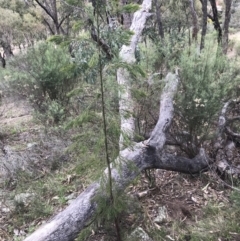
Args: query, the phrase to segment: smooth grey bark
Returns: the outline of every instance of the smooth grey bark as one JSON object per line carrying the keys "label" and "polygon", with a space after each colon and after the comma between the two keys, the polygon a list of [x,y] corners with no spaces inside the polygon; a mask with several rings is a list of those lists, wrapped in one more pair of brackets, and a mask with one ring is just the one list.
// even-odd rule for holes
{"label": "smooth grey bark", "polygon": [[162,118],[159,118],[159,119],[151,135],[151,136],[147,142],[148,146],[155,149],[161,150],[166,141],[166,136],[165,134],[169,127],[171,123],[173,115],[174,109],[172,100],[176,91],[177,87],[177,84],[173,85],[174,81],[178,84],[178,73],[174,74],[170,73],[166,76],[165,82],[166,81],[165,91],[163,91],[161,98],[161,102],[160,109],[159,113],[160,113]]}
{"label": "smooth grey bark", "polygon": [[[183,172],[192,174],[207,170],[209,165],[207,158],[203,149],[201,149],[199,155],[192,159],[177,156],[166,152],[163,148],[166,140],[165,133],[173,117],[173,98],[178,86],[178,75],[169,73],[166,78],[166,85],[161,96],[160,107],[161,112],[160,113],[158,122],[156,127],[153,131],[149,141],[137,143],[132,146],[121,151],[118,158],[114,162],[111,167],[113,183],[114,183],[114,191],[118,192],[125,189],[144,169],[154,168],[163,169]],[[103,195],[107,198],[104,194],[107,189],[108,178],[107,169],[106,169],[101,179],[90,186],[82,193],[64,210],[51,219],[27,238],[23,241],[67,241],[74,240],[78,234],[88,223],[94,215],[97,209],[96,197]]]}
{"label": "smooth grey bark", "polygon": [[[135,128],[134,107],[134,103],[132,98],[131,89],[130,78],[130,74],[127,69],[123,68],[119,68],[117,72],[117,80],[119,87],[119,108],[121,123],[121,133],[119,143],[120,150],[124,149],[124,143],[126,138],[132,141],[135,133]],[[134,13],[134,15],[130,29],[134,33],[130,40],[129,45],[123,45],[119,54],[119,56],[124,63],[132,64],[136,61],[135,56],[135,50],[139,41],[140,37],[145,26],[146,21],[149,15],[149,11],[151,10],[152,2],[151,0],[144,0],[142,4],[140,9]]]}

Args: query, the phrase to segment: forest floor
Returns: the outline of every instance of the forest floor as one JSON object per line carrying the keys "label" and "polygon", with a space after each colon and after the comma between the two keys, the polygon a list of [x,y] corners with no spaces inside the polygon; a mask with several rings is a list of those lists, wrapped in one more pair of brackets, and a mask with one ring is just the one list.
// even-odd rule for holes
{"label": "forest floor", "polygon": [[[126,213],[124,211],[120,218],[122,230],[126,233],[130,233],[137,227],[142,227],[153,241],[169,241],[173,240],[180,241],[199,240],[240,241],[240,229],[238,226],[238,221],[234,220],[234,212],[238,215],[232,208],[233,202],[231,198],[232,192],[231,188],[225,185],[225,182],[212,172],[206,173],[199,175],[192,176],[169,171],[160,170],[156,170],[151,172],[155,177],[155,185],[149,189],[149,182],[144,173],[137,183],[135,183],[126,190],[127,195],[134,197],[139,197],[134,201],[134,206],[130,203]],[[111,235],[111,229],[99,229],[86,240],[88,241],[111,240],[116,240],[114,234]],[[161,222],[157,222],[156,219],[159,215],[159,210],[165,210],[165,216]],[[135,207],[138,202],[138,208]],[[130,241],[132,239],[125,239]]]}
{"label": "forest floor", "polygon": [[[222,209],[227,209],[231,202],[230,197],[232,190],[228,188],[222,180],[213,172],[205,173],[193,176],[161,170],[155,170],[156,184],[155,188],[149,190],[148,194],[144,198],[140,199],[148,221],[141,223],[145,229],[150,231],[150,228],[153,227],[157,230],[164,231],[160,236],[158,231],[152,240],[211,240],[210,236],[214,233],[214,237],[212,240],[224,240],[226,233],[224,233],[229,231],[228,237],[231,236],[228,240],[239,240],[235,238],[240,238],[240,233],[232,230],[224,230],[222,226],[227,225],[224,221],[217,220],[222,215],[220,211]],[[166,207],[167,213],[167,218],[161,224],[154,222],[155,217],[159,215],[158,211],[160,207]],[[131,188],[141,192],[148,187],[148,182],[141,181],[141,185],[138,186],[139,190],[135,187]],[[210,219],[215,220],[217,222],[208,223],[208,212],[213,209],[210,213]],[[206,227],[202,226],[205,222]]]}
{"label": "forest floor", "polygon": [[[151,185],[145,173],[129,186],[125,192],[129,200],[126,210],[120,214],[120,225],[125,234],[130,233],[137,227],[141,227],[154,241],[163,240],[199,240],[236,241],[240,240],[240,229],[235,215],[239,215],[239,210],[233,209],[232,189],[212,171],[194,176],[161,170],[151,170],[151,176],[154,181]],[[6,241],[15,240],[22,240],[33,227],[41,225],[47,218],[61,210],[68,204],[68,196],[73,194],[74,198],[83,191],[87,184],[83,177],[72,174],[71,168],[72,164],[59,166],[55,168],[39,164],[39,159],[43,159],[52,154],[51,146],[56,143],[56,138],[52,138],[51,143],[48,147],[42,149],[42,144],[38,149],[38,161],[39,169],[36,177],[20,174],[18,181],[9,178],[10,183],[4,183],[0,197],[0,240]],[[12,150],[27,151],[29,143],[37,143],[44,129],[41,125],[37,124],[33,117],[33,112],[30,106],[25,102],[20,101],[16,104],[8,100],[1,108],[0,122],[3,129],[8,130],[9,135],[0,141],[6,146],[10,146]],[[91,232],[87,234],[86,240],[91,241],[109,240],[115,241],[114,228],[111,223],[108,227],[92,227]],[[33,190],[38,195],[42,195],[41,200],[45,199],[47,203],[40,203],[35,200],[33,204],[28,203],[25,207],[16,206],[14,202],[16,195],[20,193],[28,193]],[[160,209],[165,210],[165,217],[160,223],[155,221]],[[78,241],[86,239],[79,237]],[[6,196],[10,199],[6,201]]]}
{"label": "forest floor", "polygon": [[[70,144],[68,135],[61,135],[59,130],[49,129],[47,134],[45,127],[35,120],[32,108],[26,101],[6,98],[2,100],[0,108],[0,168],[4,168],[3,163],[7,163],[12,160],[17,160],[16,167],[22,166],[21,171],[14,173],[8,173],[0,179],[0,241],[20,241],[37,226],[41,225],[52,215],[65,208],[68,203],[85,189],[90,182],[80,173],[74,173],[75,168],[72,162],[66,162],[67,158],[63,150]],[[125,193],[129,202],[119,218],[122,231],[128,234],[138,227],[142,227],[153,241],[209,241],[240,241],[240,207],[239,203],[240,195],[235,193],[231,186],[240,184],[235,180],[223,180],[218,177],[214,170],[194,176],[161,170],[151,170],[151,176],[154,183],[150,182],[144,173],[132,184],[126,189]],[[81,235],[77,240],[98,241],[112,241],[116,240],[113,224],[111,223],[107,226],[91,226],[84,239]],[[35,197],[32,202],[29,196],[26,204],[22,205],[16,204],[16,196],[20,194],[30,194],[34,192]],[[230,35],[235,44],[228,54],[231,59],[237,53],[236,45],[240,38],[240,32]],[[159,214],[160,209],[165,211],[165,216],[161,222],[156,222],[156,218]],[[26,160],[30,161],[30,169],[37,168],[37,172],[29,173],[26,165]],[[84,169],[81,164],[81,171]]]}
{"label": "forest floor", "polygon": [[[21,240],[25,233],[25,228],[29,225],[40,224],[37,218],[46,217],[54,213],[55,209],[53,206],[49,207],[49,211],[35,210],[38,208],[44,208],[45,203],[43,201],[46,196],[38,197],[34,198],[34,205],[38,207],[31,206],[32,198],[30,194],[34,192],[36,195],[41,195],[44,189],[43,184],[49,176],[53,176],[54,171],[64,165],[68,158],[64,151],[69,144],[68,135],[61,137],[61,131],[48,128],[48,130],[35,118],[35,114],[30,104],[25,100],[13,98],[5,97],[2,101],[0,108],[0,200],[0,241]],[[16,196],[21,195],[27,201],[26,206],[22,206],[21,202],[18,202]],[[48,185],[46,192],[53,190],[55,183],[51,183],[54,186]],[[31,208],[36,209],[31,212],[28,210]],[[39,203],[36,202],[39,198]]]}

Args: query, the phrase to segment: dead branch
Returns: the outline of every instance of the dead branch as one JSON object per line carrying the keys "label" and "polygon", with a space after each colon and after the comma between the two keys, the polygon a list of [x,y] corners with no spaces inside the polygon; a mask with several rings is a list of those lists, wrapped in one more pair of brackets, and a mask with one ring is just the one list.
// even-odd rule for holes
{"label": "dead branch", "polygon": [[[173,74],[168,74],[166,79],[170,82],[167,82],[161,97],[160,106],[160,111],[161,109],[157,126],[153,131],[150,140],[153,140],[152,145],[147,145],[142,142],[134,144],[132,147],[124,149],[112,165],[112,177],[114,185],[114,190],[117,192],[124,190],[143,170],[151,168],[157,168],[194,174],[204,171],[208,168],[208,161],[203,149],[201,149],[199,155],[192,159],[176,156],[168,153],[161,148],[165,143],[166,122],[167,118],[171,122],[173,115],[172,100],[176,91],[178,79],[178,76]],[[64,210],[51,219],[44,225],[38,229],[24,241],[67,241],[74,240],[78,234],[92,219],[97,209],[97,204],[94,200],[97,196],[102,195],[106,192],[108,180],[107,169],[100,180],[90,186],[82,193]],[[162,135],[161,137],[157,137],[158,134]]]}

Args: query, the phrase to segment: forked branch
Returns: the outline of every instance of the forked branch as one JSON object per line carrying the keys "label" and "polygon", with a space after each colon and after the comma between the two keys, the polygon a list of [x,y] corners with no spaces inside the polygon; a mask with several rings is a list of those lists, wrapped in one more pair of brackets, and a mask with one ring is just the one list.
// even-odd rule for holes
{"label": "forked branch", "polygon": [[[125,189],[143,170],[151,168],[157,168],[176,171],[193,174],[205,171],[208,167],[208,162],[204,150],[200,150],[199,155],[192,159],[190,159],[169,154],[163,150],[166,138],[165,135],[165,129],[166,118],[168,118],[171,123],[173,116],[172,101],[177,88],[178,76],[173,74],[168,74],[166,86],[161,96],[160,109],[162,111],[159,116],[159,121],[150,138],[150,140],[154,140],[154,148],[142,142],[138,143],[121,151],[119,157],[112,163],[112,177],[114,181],[114,190],[118,192]],[[67,241],[74,240],[82,229],[91,221],[97,209],[96,197],[103,194],[107,189],[106,185],[108,176],[107,171],[106,169],[100,180],[90,186],[83,192],[63,211],[58,214],[24,240],[27,241]],[[163,135],[161,136],[157,138],[157,135]]]}

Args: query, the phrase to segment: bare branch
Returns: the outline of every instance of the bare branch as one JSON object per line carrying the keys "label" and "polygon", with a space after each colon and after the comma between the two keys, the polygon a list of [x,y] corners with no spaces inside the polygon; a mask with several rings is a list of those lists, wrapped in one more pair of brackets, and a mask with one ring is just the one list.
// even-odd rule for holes
{"label": "bare branch", "polygon": [[59,29],[63,23],[71,14],[70,12],[69,14],[68,14],[63,17],[58,25]]}
{"label": "bare branch", "polygon": [[239,122],[240,120],[240,116],[235,116],[231,118],[227,118],[227,122],[229,123],[230,121],[230,123],[238,120]]}
{"label": "bare branch", "polygon": [[162,149],[163,145],[165,144],[166,138],[165,134],[169,126],[170,126],[173,115],[173,109],[174,111],[173,102],[173,96],[174,96],[177,89],[178,83],[178,75],[170,73],[169,73],[166,78],[166,85],[163,91],[163,96],[162,94],[161,99],[160,110],[161,118],[159,118],[158,122],[154,129],[150,138],[147,143],[150,146],[154,148]]}
{"label": "bare branch", "polygon": [[47,25],[51,33],[54,35],[55,33],[48,21],[44,18],[43,19],[44,23]]}
{"label": "bare branch", "polygon": [[226,118],[226,113],[229,106],[233,101],[231,100],[227,102],[226,102],[223,107],[221,111],[221,113],[219,117],[218,123],[217,138],[219,138],[222,134],[226,126],[227,121]]}
{"label": "bare branch", "polygon": [[91,28],[91,36],[94,41],[99,45],[106,54],[109,60],[111,60],[113,57],[113,53],[112,55],[111,49],[107,43],[105,43],[105,41],[98,36],[97,32],[93,23],[91,19],[88,19],[88,23]]}
{"label": "bare branch", "polygon": [[227,134],[232,136],[233,137],[240,138],[240,134],[232,131],[230,128],[231,127],[226,127],[226,132]]}
{"label": "bare branch", "polygon": [[[119,106],[121,122],[121,133],[119,142],[120,150],[124,149],[124,137],[125,135],[132,141],[134,137],[135,129],[135,118],[133,117],[134,109],[134,105],[131,92],[130,75],[128,71],[123,68],[119,68],[117,72],[117,79],[119,86]],[[151,6],[152,0],[144,0],[142,4],[140,9],[136,12],[134,14],[133,20],[131,25],[130,30],[134,32],[133,36],[131,38],[129,46],[123,45],[119,54],[121,59],[125,62],[131,64],[135,62],[135,50],[138,43],[143,30],[147,19],[150,14],[149,13]]]}
{"label": "bare branch", "polygon": [[55,22],[54,14],[53,14],[49,8],[45,7],[43,3],[42,4],[39,0],[35,0],[40,7],[51,17],[54,22]]}

